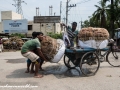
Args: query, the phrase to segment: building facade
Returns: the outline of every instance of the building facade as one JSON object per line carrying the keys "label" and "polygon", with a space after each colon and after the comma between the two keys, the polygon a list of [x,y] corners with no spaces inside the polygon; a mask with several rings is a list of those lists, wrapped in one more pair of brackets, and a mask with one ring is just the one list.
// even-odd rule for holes
{"label": "building facade", "polygon": [[[37,31],[35,32],[40,32],[40,31],[44,33],[44,35],[47,35],[49,33],[60,33],[61,31],[61,27],[59,22],[51,22],[51,20],[47,20],[47,22],[41,21],[43,22],[38,23],[34,23],[34,21],[28,21],[28,32],[26,34],[27,37],[32,37],[32,32]],[[1,11],[1,16],[0,29],[0,33],[3,33],[3,26],[2,21],[5,20],[17,20],[22,19],[22,15],[16,13],[11,11]],[[42,16],[43,19],[47,18],[45,17],[47,16]]]}
{"label": "building facade", "polygon": [[29,21],[28,24],[28,30],[27,37],[31,37],[32,33],[32,32],[36,31],[37,32],[43,32],[45,36],[46,35],[49,33],[59,33],[57,34],[61,33],[61,30],[60,23],[34,23],[33,21]]}
{"label": "building facade", "polygon": [[6,20],[17,20],[15,19],[19,20],[17,19],[22,19],[22,15],[16,13],[11,11],[1,11],[1,21]]}
{"label": "building facade", "polygon": [[22,15],[16,13],[11,11],[1,11],[1,16],[0,29],[0,33],[3,33],[3,25],[2,21],[5,20],[18,20],[22,19]]}

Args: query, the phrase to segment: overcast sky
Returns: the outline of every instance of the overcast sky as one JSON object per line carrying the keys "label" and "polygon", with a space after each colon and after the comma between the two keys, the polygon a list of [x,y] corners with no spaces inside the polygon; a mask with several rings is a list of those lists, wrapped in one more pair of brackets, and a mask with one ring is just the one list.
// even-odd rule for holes
{"label": "overcast sky", "polygon": [[[66,3],[67,0],[24,0],[27,4],[27,5],[24,3],[22,3],[22,8],[24,16],[24,18],[28,19],[29,20],[33,20],[33,16],[37,15],[36,14],[36,9],[34,8],[38,7],[40,8],[40,12],[41,16],[49,16],[49,6],[51,6],[52,4],[53,8],[53,15],[55,11],[56,15],[60,15],[60,1],[62,1],[62,21],[64,21],[63,18],[65,17],[65,13]],[[89,18],[87,17],[92,15],[92,14],[96,9],[94,5],[98,5],[98,2],[101,0],[70,0],[69,5],[72,4],[76,4],[76,7],[71,8],[69,12],[69,19],[68,19],[69,21],[68,22],[69,24],[74,21],[77,21],[78,23],[82,20],[83,21]],[[11,4],[15,4],[14,0],[0,0],[1,1],[0,4],[0,11],[6,11],[11,10],[15,12],[16,12],[16,7],[15,7]]]}

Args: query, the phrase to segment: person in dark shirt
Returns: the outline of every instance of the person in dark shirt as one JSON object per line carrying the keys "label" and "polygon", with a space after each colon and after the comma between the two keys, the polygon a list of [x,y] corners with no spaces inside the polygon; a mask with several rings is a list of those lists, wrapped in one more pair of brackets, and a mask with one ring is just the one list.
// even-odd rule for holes
{"label": "person in dark shirt", "polygon": [[[68,46],[73,47],[74,47],[74,39],[76,38],[75,42],[76,40],[76,46],[78,46],[78,31],[76,30],[77,24],[77,22],[73,22],[72,25],[72,29],[70,26],[66,26],[65,24],[62,25],[67,27],[66,28],[66,31],[68,35],[68,37],[70,41],[70,45],[67,46],[70,47]],[[67,38],[65,41],[68,43]]]}

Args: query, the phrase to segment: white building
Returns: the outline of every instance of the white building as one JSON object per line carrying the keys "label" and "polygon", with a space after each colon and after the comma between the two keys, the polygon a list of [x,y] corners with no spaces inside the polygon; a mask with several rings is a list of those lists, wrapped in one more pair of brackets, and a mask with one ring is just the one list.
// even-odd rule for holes
{"label": "white building", "polygon": [[22,15],[16,13],[11,11],[1,11],[1,21],[6,20],[11,20],[22,19]]}
{"label": "white building", "polygon": [[49,33],[61,33],[61,30],[60,23],[33,23],[33,21],[29,21],[28,24],[28,31],[27,36],[30,37],[31,37],[32,32],[36,31],[37,32],[43,32],[45,36],[46,35]]}
{"label": "white building", "polygon": [[2,21],[5,20],[17,20],[15,19],[19,20],[17,19],[22,19],[22,15],[16,13],[11,11],[1,11],[1,16],[0,29],[0,33],[3,33],[3,28]]}
{"label": "white building", "polygon": [[[32,21],[28,21],[28,30],[27,37],[31,37],[32,36],[32,32],[37,31],[35,32],[40,32],[40,31],[44,33],[46,35],[51,32],[54,33],[60,33],[61,32],[61,28],[60,23],[49,23],[51,22],[43,23],[45,22],[41,23],[35,23]],[[16,13],[11,11],[1,11],[1,16],[0,29],[0,33],[3,33],[3,28],[2,21],[5,20],[17,20],[22,19],[22,15]]]}

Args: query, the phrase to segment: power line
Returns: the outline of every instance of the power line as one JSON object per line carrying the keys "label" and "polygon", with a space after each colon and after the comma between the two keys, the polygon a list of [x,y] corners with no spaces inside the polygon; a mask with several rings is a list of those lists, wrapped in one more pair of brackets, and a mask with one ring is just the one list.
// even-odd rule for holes
{"label": "power line", "polygon": [[69,5],[69,2],[72,0],[67,0],[66,5],[66,24],[67,26],[68,18],[68,13],[72,7],[76,7],[76,4]]}
{"label": "power line", "polygon": [[[70,9],[71,7],[75,7],[76,6],[76,4],[82,4],[82,3],[85,3],[92,0],[83,0],[84,1],[78,2],[79,3],[73,2],[76,3],[76,4],[73,4],[73,5],[68,5],[69,2],[70,2],[70,0],[67,0],[67,6],[66,6],[67,8],[66,8],[66,25],[67,25],[68,15],[67,14],[68,14],[67,12],[70,11],[68,10],[68,6]],[[77,14],[74,14],[75,17],[72,18],[75,18],[77,20],[77,19],[79,16],[78,15],[80,15],[77,10],[72,10],[75,11],[75,13],[77,13]],[[61,15],[64,16],[64,15]],[[63,2],[62,2],[63,3]],[[90,11],[90,10],[89,11]],[[92,11],[92,10],[91,10]],[[62,14],[63,14],[63,13]],[[73,15],[72,16],[73,16]]]}
{"label": "power line", "polygon": [[[66,18],[65,17],[67,17],[65,16],[66,15],[66,7],[63,7],[63,6],[66,6],[64,5],[65,4],[64,2],[61,2],[62,6],[61,6],[61,18],[65,24],[65,20]],[[64,4],[63,4],[64,3]]]}
{"label": "power line", "polygon": [[[0,10],[0,11],[7,10],[7,11],[11,9],[6,8],[6,7],[0,6],[1,7]],[[25,14],[27,18],[31,18],[32,17],[28,16]],[[7,14],[5,14],[3,15],[9,17],[9,15]]]}
{"label": "power line", "polygon": [[85,3],[89,1],[92,1],[90,0],[84,0],[75,4],[80,4]]}
{"label": "power line", "polygon": [[[24,1],[20,0],[14,0],[15,2],[15,4],[11,4],[16,7],[16,13],[21,14],[23,16],[25,16],[23,14],[22,5],[21,4],[23,3],[28,4]],[[23,18],[24,18],[25,17],[23,17]]]}

